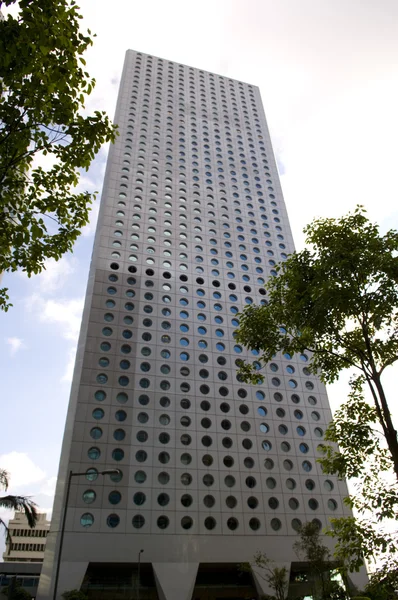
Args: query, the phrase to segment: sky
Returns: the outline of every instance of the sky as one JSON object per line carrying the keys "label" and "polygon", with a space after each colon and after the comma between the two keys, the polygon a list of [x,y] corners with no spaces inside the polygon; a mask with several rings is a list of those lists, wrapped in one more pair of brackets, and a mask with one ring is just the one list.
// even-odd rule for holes
{"label": "sky", "polygon": [[[129,48],[254,84],[259,86],[280,171],[282,186],[297,249],[304,247],[303,227],[316,216],[341,216],[359,204],[365,205],[371,219],[379,223],[382,232],[398,226],[398,151],[398,3],[394,0],[257,0],[202,0],[199,4],[182,0],[152,0],[148,2],[80,0],[82,30],[89,28],[98,35],[87,55],[87,69],[98,82],[86,105],[88,110],[105,110],[113,117],[125,51]],[[5,274],[2,284],[9,287],[13,307],[0,317],[1,411],[0,466],[11,472],[10,493],[32,495],[44,513],[51,511],[79,328],[99,203],[93,209],[90,222],[76,244],[73,252],[58,262],[48,261],[45,272],[29,279],[23,273]],[[105,146],[79,184],[83,189],[100,191],[108,152]],[[333,409],[346,397],[348,379],[345,375],[338,383],[328,388]],[[386,377],[388,390],[393,393],[398,369],[391,368]],[[10,516],[0,510],[1,519]]]}

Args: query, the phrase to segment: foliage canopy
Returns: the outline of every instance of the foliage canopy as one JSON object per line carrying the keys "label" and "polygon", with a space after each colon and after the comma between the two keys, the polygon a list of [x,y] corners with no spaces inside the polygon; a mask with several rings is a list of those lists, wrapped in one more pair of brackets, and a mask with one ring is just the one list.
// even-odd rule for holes
{"label": "foliage canopy", "polygon": [[[104,112],[96,111],[91,115],[85,114],[85,100],[96,84],[85,68],[84,52],[93,43],[89,30],[85,36],[79,29],[80,14],[74,0],[19,0],[17,16],[0,21],[0,272],[22,270],[30,276],[41,271],[47,258],[59,259],[64,253],[70,251],[82,228],[88,222],[89,208],[95,194],[77,190],[81,169],[87,170],[104,142],[114,141],[116,130]],[[0,308],[8,309],[7,289],[2,289],[0,297]],[[0,5],[11,6],[17,0],[4,0]]]}

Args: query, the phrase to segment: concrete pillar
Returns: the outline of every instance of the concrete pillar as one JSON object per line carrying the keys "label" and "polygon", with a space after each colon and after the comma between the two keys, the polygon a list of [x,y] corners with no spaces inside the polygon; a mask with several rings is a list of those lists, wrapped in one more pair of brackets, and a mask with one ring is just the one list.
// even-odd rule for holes
{"label": "concrete pillar", "polygon": [[57,592],[57,599],[61,600],[61,597],[64,592],[75,589],[80,590],[88,565],[88,561],[86,562],[61,562],[58,585]]}
{"label": "concrete pillar", "polygon": [[160,600],[191,600],[195,584],[199,563],[152,563],[153,570],[158,594]]}
{"label": "concrete pillar", "polygon": [[[264,575],[268,576],[269,572],[257,567],[253,564],[251,564],[253,577],[256,589],[259,595],[268,595],[275,596],[275,591],[268,583],[263,577]],[[270,565],[270,569],[277,568],[286,568],[287,572],[286,577],[285,598],[287,597],[289,588],[289,583],[291,566],[291,562],[281,563],[276,563],[272,562]]]}

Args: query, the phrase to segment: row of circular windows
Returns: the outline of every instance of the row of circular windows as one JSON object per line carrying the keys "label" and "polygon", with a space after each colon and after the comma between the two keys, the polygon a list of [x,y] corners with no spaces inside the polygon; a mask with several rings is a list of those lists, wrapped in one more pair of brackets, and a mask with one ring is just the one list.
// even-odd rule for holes
{"label": "row of circular windows", "polygon": [[[169,380],[161,380],[155,383],[159,390],[166,391],[171,389],[174,387]],[[142,389],[148,389],[154,385],[154,381],[146,378],[141,378],[138,382],[138,386]],[[122,375],[117,378],[118,385],[122,387],[127,387],[130,385],[130,381],[129,377],[125,375]],[[105,373],[99,373],[96,377],[96,381],[102,385],[108,384],[109,376]],[[189,382],[184,381],[179,384],[180,392],[187,393],[191,391],[191,386]],[[206,384],[201,384],[198,391],[203,395],[213,394],[211,388]],[[226,397],[230,394],[231,390],[225,386],[221,386],[217,392],[217,396]],[[189,367],[180,367],[180,374],[184,377],[192,376]],[[281,386],[281,380],[278,378],[271,378],[271,384],[277,387]],[[204,369],[199,372],[199,377],[206,379],[209,375],[208,371]],[[294,389],[298,387],[298,384],[296,380],[288,380],[288,385]],[[171,368],[167,365],[164,364],[162,374],[170,372]],[[305,382],[307,388],[312,390],[315,386],[311,382]],[[307,384],[311,383],[311,387]],[[174,383],[177,385],[178,381]]]}
{"label": "row of circular windows", "polygon": [[[177,130],[174,121],[173,116],[178,117],[180,130],[182,125],[186,120],[184,114],[177,114],[172,111],[167,111],[166,107],[162,106],[161,102],[156,101],[155,104],[155,112],[149,109],[149,103],[143,103],[139,116],[137,114],[137,123],[146,124],[153,119],[162,119],[162,112],[165,117],[167,113],[166,122],[169,125],[173,125],[175,131]],[[262,134],[258,118],[251,119],[255,123],[251,123],[246,119],[241,129],[248,134],[252,135],[253,128],[255,128],[257,134]],[[224,128],[225,132],[230,132],[231,128],[228,119],[221,120],[217,117],[212,119],[216,127]],[[193,127],[198,127],[208,123],[206,115],[198,120],[195,115],[191,115],[190,120]],[[136,120],[130,117],[126,130],[128,132],[133,131]],[[240,126],[235,123],[231,125],[234,132],[240,131]]]}
{"label": "row of circular windows", "polygon": [[[90,513],[83,513],[80,519],[80,524],[85,528],[91,527],[94,523],[94,516]],[[166,530],[170,524],[170,519],[165,515],[157,517],[156,523],[158,530]],[[107,527],[116,528],[120,523],[120,517],[115,513],[109,515],[106,520]],[[132,519],[132,524],[135,529],[141,529],[145,524],[145,517],[142,515],[135,515]],[[208,516],[203,521],[204,527],[209,531],[214,530],[217,526],[217,522],[214,517]],[[240,526],[239,521],[236,517],[229,517],[226,523],[228,529],[232,531],[238,530]],[[181,519],[180,523],[183,530],[190,530],[194,524],[192,517],[186,516]],[[270,519],[270,528],[274,531],[280,531],[282,527],[281,519],[275,518]],[[258,531],[261,527],[261,521],[254,517],[249,520],[249,527],[254,531]],[[298,518],[291,520],[292,530],[299,531],[303,523]],[[318,520],[314,520],[320,530],[323,524]]]}
{"label": "row of circular windows", "polygon": [[[200,287],[190,291],[189,287],[185,285],[180,285],[178,288],[178,292],[184,295],[195,293],[198,296],[202,298],[206,296],[206,291]],[[173,283],[163,282],[161,286],[163,291],[169,292],[173,291]],[[142,289],[155,287],[153,280],[144,280],[142,283]],[[127,282],[123,285],[134,286],[136,283],[136,278],[134,277],[127,276],[125,280]],[[212,290],[212,297],[216,300],[221,300],[224,292]],[[112,283],[115,283],[119,281],[119,275],[112,273],[108,276],[108,280]],[[185,284],[185,283],[189,282],[189,275],[181,274],[178,279]],[[145,275],[149,277],[154,277],[155,273],[153,269],[146,269]],[[197,277],[195,281],[197,285],[201,286],[205,283],[203,278]],[[231,290],[235,290],[237,286],[233,283],[228,283],[228,288]],[[129,273],[137,273],[137,266],[131,266]],[[237,307],[230,307],[230,311],[236,314],[240,311]],[[169,296],[163,296],[162,299],[165,303],[169,303]],[[171,275],[162,274],[164,279],[171,279]],[[245,286],[242,291],[251,292],[250,288]],[[233,295],[229,295],[228,297],[230,301],[237,297]],[[131,290],[130,294],[133,294],[129,297],[134,297],[135,292]],[[177,287],[173,292],[177,293]],[[112,291],[108,293],[112,295]]]}
{"label": "row of circular windows", "polygon": [[[115,448],[111,454],[112,459],[116,461],[122,461],[125,456],[125,451],[121,448]],[[95,441],[103,437],[103,430],[97,426],[90,429],[90,435]],[[159,443],[166,445],[170,443],[171,437],[169,433],[165,432],[161,432],[158,436]],[[213,437],[206,435],[201,438],[200,443],[204,448],[210,448],[213,444]],[[279,444],[280,450],[284,453],[292,452],[292,443],[284,441]],[[182,434],[180,437],[180,443],[185,446],[191,445],[192,441],[192,437],[188,434]],[[221,440],[223,447],[229,449],[234,446],[233,440],[229,437],[223,437]],[[250,450],[253,446],[253,441],[248,438],[244,438],[241,443],[242,447],[246,450]],[[262,449],[267,452],[271,451],[273,445],[270,440],[262,440],[261,445]],[[310,451],[309,445],[305,443],[300,443],[297,448],[301,453],[306,454]],[[148,433],[144,431],[137,432],[137,440],[142,442],[148,439]],[[302,468],[307,472],[312,471],[312,464],[308,461],[302,462]],[[317,448],[317,452],[323,452],[324,447],[320,444]],[[295,447],[293,450],[296,451]]]}
{"label": "row of circular windows", "polygon": [[[176,354],[176,358],[183,362],[190,362],[191,356],[187,350]],[[210,357],[206,354],[200,354],[192,357],[195,362],[198,361],[203,364],[208,363]],[[118,365],[121,370],[129,370],[132,366],[129,360],[123,358]],[[100,357],[97,364],[101,367],[106,368],[110,366],[110,359],[107,357]],[[139,369],[143,372],[149,372],[155,365],[145,362],[139,364]],[[217,378],[225,382],[231,375],[223,371],[217,371]],[[160,373],[165,374],[170,373],[171,369],[170,365],[165,364],[159,366]],[[192,341],[189,338],[183,337],[179,339],[179,344],[184,347],[189,346]],[[145,346],[141,348],[141,354],[146,357],[152,355],[152,349]],[[123,344],[120,351],[124,354],[129,354],[131,351],[131,346],[127,344]],[[104,341],[101,345],[101,350],[108,351],[111,349],[111,345]],[[199,376],[205,379],[209,377],[209,373],[205,369],[201,369]],[[273,371],[276,371],[280,368],[274,362],[269,365],[265,365]],[[296,369],[291,365],[287,365],[286,370],[288,374],[293,374]],[[227,359],[223,357],[219,357],[218,364],[226,365]],[[256,360],[251,364],[255,369],[260,364]],[[302,371],[305,376],[309,375],[308,369],[304,368]],[[246,398],[247,391],[242,391],[239,395]],[[171,358],[171,353],[167,350],[167,358]],[[117,364],[113,364],[112,367],[115,368]],[[240,381],[240,377],[236,377]],[[236,323],[232,322],[233,326]]]}
{"label": "row of circular windows", "polygon": [[[196,408],[208,412],[212,407],[211,402],[202,399]],[[121,404],[127,403],[129,398],[126,392],[118,392],[116,395],[116,401]],[[150,404],[151,398],[146,394],[140,394],[138,397],[138,403],[143,406]],[[98,390],[94,393],[94,397],[97,401],[102,402],[107,398],[107,393],[103,390]],[[185,410],[189,410],[192,406],[191,401],[187,398],[180,399],[180,406]],[[166,396],[162,396],[159,401],[161,407],[166,408],[170,406],[171,402],[170,398]],[[262,401],[266,398],[264,390],[256,390],[255,395],[256,399]],[[260,405],[257,409],[258,415],[265,417],[268,413],[268,409]],[[239,407],[239,411],[244,415],[249,413],[249,406],[242,403]],[[278,407],[276,410],[276,415],[281,418],[284,418],[286,413],[284,408]],[[224,412],[229,412],[230,408],[229,404],[224,401],[220,404],[220,409]],[[317,399],[311,395],[307,397],[307,402],[312,406],[317,405]],[[310,415],[312,420],[319,421],[321,417],[317,411],[311,411]],[[301,398],[296,394],[292,394],[290,398],[294,404],[300,404]],[[272,397],[278,403],[283,400],[283,395],[277,391]],[[246,398],[245,391],[243,388],[238,390],[237,395],[241,398]],[[295,417],[300,420],[302,411],[295,411]],[[252,386],[250,386],[248,391],[252,391]]]}
{"label": "row of circular windows", "polygon": [[[82,501],[87,504],[93,504],[96,500],[96,493],[94,489],[89,489],[82,493]],[[118,490],[114,490],[108,493],[108,502],[113,505],[118,505],[122,500],[122,495]],[[291,510],[306,509],[297,498],[292,497],[286,502]],[[133,499],[135,505],[140,506],[144,505],[146,501],[146,495],[142,492],[135,492]],[[157,502],[160,506],[164,507],[168,505],[170,501],[170,496],[166,493],[160,493],[157,498]],[[215,506],[216,501],[213,495],[208,495],[203,498],[203,503],[206,508],[211,508]],[[254,495],[247,499],[246,503],[249,508],[254,510],[258,508],[259,504],[259,500]],[[280,505],[280,500],[275,497],[268,498],[268,507],[272,510],[277,510]],[[188,494],[184,494],[180,500],[183,507],[190,507],[193,502],[193,498]],[[309,498],[306,504],[310,510],[318,510],[320,505],[316,498]],[[327,509],[333,512],[337,510],[338,506],[336,499],[329,498],[327,501]],[[237,499],[232,496],[228,496],[225,503],[228,508],[235,508],[237,505]],[[159,484],[166,484],[169,480],[167,473],[160,473],[158,478]],[[203,481],[207,487],[212,486],[211,480],[212,476],[208,474],[203,477]],[[190,475],[186,473],[181,476],[181,482],[185,485],[190,485],[184,481],[190,479]],[[283,504],[280,508],[284,509]]]}
{"label": "row of circular windows", "polygon": [[[139,117],[138,117],[141,123],[151,115],[155,118],[161,118],[161,112],[168,115],[167,120],[171,124],[173,124],[173,119],[171,115],[175,115],[179,119],[180,123],[185,121],[185,114],[183,110],[170,110],[159,101],[155,101],[155,113],[150,107],[149,103],[144,100]],[[240,131],[240,127],[248,133],[252,134],[252,127],[255,127],[257,134],[261,135],[262,134],[258,119],[253,118],[254,124],[246,119],[242,124],[237,123],[237,119],[233,124],[225,115],[224,119],[220,119],[218,115],[213,115],[212,120],[217,127],[225,127],[225,130],[230,130],[230,124],[235,131]],[[190,120],[195,127],[198,127],[198,122],[207,123],[207,115],[205,114],[200,116],[199,121],[194,114],[190,114]],[[136,120],[131,119],[133,124]],[[131,125],[130,130],[134,127]],[[129,130],[129,126],[127,126],[127,130]],[[254,155],[254,150],[251,151]]]}
{"label": "row of circular windows", "polygon": [[[260,121],[256,115],[252,115],[251,120],[249,115],[240,115],[236,110],[229,111],[224,108],[214,107],[211,108],[201,107],[197,109],[192,104],[189,106],[184,106],[184,103],[175,103],[168,99],[166,103],[162,98],[161,94],[156,94],[153,102],[155,109],[166,111],[170,114],[174,114],[180,118],[184,118],[187,114],[192,121],[196,121],[196,117],[213,120],[215,124],[233,125],[236,128],[241,128],[255,126],[259,138],[263,138],[260,126]],[[133,101],[129,107],[133,109],[137,106],[141,109],[141,113],[150,108],[150,94],[144,91],[142,100],[138,101],[132,96]]]}
{"label": "row of circular windows", "polygon": [[201,81],[207,79],[214,82],[219,82],[220,86],[225,87],[226,83],[232,88],[239,87],[240,93],[246,88],[252,96],[254,87],[250,84],[244,84],[236,80],[228,78],[209,72],[170,61],[147,54],[136,52],[134,56],[135,68],[139,68],[145,61],[147,70],[151,70],[152,66],[156,64],[158,69],[163,69],[167,66],[168,70],[172,72],[178,68],[180,73],[189,73],[189,77],[194,77],[195,74]]}
{"label": "row of circular windows", "polygon": [[[92,446],[88,449],[87,455],[90,460],[95,461],[101,457],[101,448]],[[168,464],[172,458],[167,451],[161,451],[157,457],[158,462],[163,465]],[[135,453],[135,460],[140,463],[145,463],[148,457],[146,450],[140,449]],[[184,451],[179,458],[182,465],[187,466],[192,463],[192,455]],[[205,467],[213,466],[214,458],[211,454],[206,454],[201,457],[201,461]],[[223,456],[223,465],[230,470],[235,466],[235,459],[231,456]],[[245,457],[242,464],[247,469],[253,469],[256,463],[252,457]],[[278,486],[276,480],[272,477],[266,478],[266,484],[269,489],[274,489]],[[315,482],[311,479],[305,479],[305,488],[312,492],[316,487]],[[296,488],[296,480],[292,478],[288,478],[285,483],[287,489],[292,490]],[[329,480],[325,480],[323,485],[325,490],[329,493],[334,489],[334,484]],[[263,465],[266,470],[273,470],[274,466],[272,459],[266,458]],[[285,471],[290,471],[294,468],[290,460],[286,460],[284,465]],[[121,430],[116,429],[113,436],[117,439],[119,432],[126,433]],[[162,475],[160,483],[167,483]],[[137,438],[142,436],[145,432],[139,432]],[[239,464],[238,464],[234,467],[239,469],[243,466]],[[208,477],[205,481],[210,481]],[[151,458],[153,463],[154,457]]]}
{"label": "row of circular windows", "polygon": [[[105,411],[101,408],[95,408],[92,412],[92,417],[96,420],[102,420],[105,416]],[[193,424],[192,419],[188,416],[183,415],[180,419],[180,426],[189,428]],[[201,419],[200,424],[203,429],[210,429],[213,425],[212,420],[207,417]],[[117,421],[122,422],[126,420],[127,416],[126,412],[122,410],[117,410],[114,416]],[[159,415],[159,421],[161,425],[166,426],[171,423],[171,419],[169,415]],[[136,420],[140,423],[146,423],[150,420],[148,413],[139,413]],[[259,431],[263,433],[267,433],[271,432],[271,426],[267,423],[263,422],[259,424]],[[228,431],[232,428],[232,423],[227,419],[223,419],[220,424],[223,430]],[[290,432],[287,424],[280,424],[277,431],[282,435],[286,435]],[[301,425],[295,428],[296,433],[303,438],[307,433],[307,429]],[[241,421],[240,426],[242,431],[247,432],[251,430],[251,425],[246,421]],[[314,430],[314,434],[320,438],[323,436],[323,430],[317,426]],[[220,409],[224,411],[230,411],[229,405],[224,406],[221,404]],[[302,418],[302,411],[299,418]],[[195,427],[198,425],[195,422]],[[121,439],[116,437],[115,439]]]}
{"label": "row of circular windows", "polygon": [[[236,96],[233,90],[228,90],[228,96],[223,90],[217,94],[215,86],[211,84],[206,86],[203,82],[195,82],[195,78],[188,78],[180,77],[178,84],[174,82],[174,75],[165,76],[160,69],[157,73],[156,78],[151,76],[151,72],[147,73],[145,78],[139,67],[134,70],[133,83],[131,90],[131,99],[138,100],[141,93],[145,94],[150,91],[153,97],[154,92],[158,96],[163,95],[171,100],[175,98],[184,99],[192,98],[194,102],[199,99],[203,102],[210,101],[217,106],[224,106],[233,110],[239,110],[248,115],[247,109],[251,108],[252,112],[258,116],[256,102],[254,96],[247,97],[242,90],[240,96]],[[239,105],[237,101],[241,101]]]}

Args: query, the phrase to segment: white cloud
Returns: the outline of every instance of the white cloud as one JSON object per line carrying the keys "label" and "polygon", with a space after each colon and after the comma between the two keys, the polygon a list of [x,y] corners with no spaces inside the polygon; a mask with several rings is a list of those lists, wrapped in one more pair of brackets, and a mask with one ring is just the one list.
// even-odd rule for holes
{"label": "white cloud", "polygon": [[15,337],[8,337],[10,338],[6,338],[6,342],[10,347],[10,356],[12,357],[21,349],[27,348],[26,347],[26,346],[21,338]]}
{"label": "white cloud", "polygon": [[8,471],[10,475],[10,484],[9,489],[14,492],[28,485],[44,480],[46,475],[44,471],[34,463],[27,453],[13,451],[9,453],[0,455],[0,467]]}
{"label": "white cloud", "polygon": [[76,354],[76,350],[77,348],[75,346],[69,350],[68,356],[68,360],[63,377],[62,376],[61,382],[64,382],[69,383],[72,381],[75,362]]}
{"label": "white cloud", "polygon": [[88,237],[94,235],[96,228],[99,213],[100,203],[98,199],[92,206],[90,213],[89,222],[87,225],[82,228],[82,237]]}
{"label": "white cloud", "polygon": [[[54,497],[57,480],[57,476],[53,476],[45,481],[41,488],[39,489],[38,494],[42,494],[47,496]],[[47,510],[40,508],[41,512],[47,512]]]}
{"label": "white cloud", "polygon": [[77,341],[80,329],[83,306],[84,306],[84,298],[61,299],[63,298],[48,299],[44,298],[38,294],[34,294],[26,299],[26,308],[37,315],[39,321],[51,325],[56,324],[58,327],[58,334],[68,340]]}
{"label": "white cloud", "polygon": [[43,310],[40,315],[41,321],[57,324],[60,326],[60,331],[64,338],[73,341],[77,340],[80,331],[81,319],[84,302],[83,298],[79,299],[63,300],[48,300],[43,303]]}
{"label": "white cloud", "polygon": [[50,294],[62,288],[68,276],[74,273],[76,265],[76,259],[65,256],[57,262],[52,258],[45,261],[45,268],[37,278],[36,282],[42,294]]}

